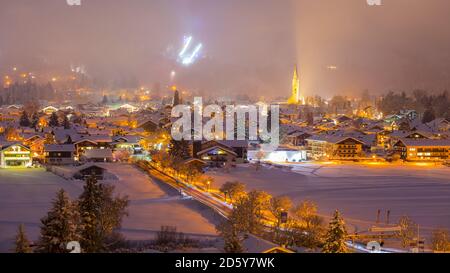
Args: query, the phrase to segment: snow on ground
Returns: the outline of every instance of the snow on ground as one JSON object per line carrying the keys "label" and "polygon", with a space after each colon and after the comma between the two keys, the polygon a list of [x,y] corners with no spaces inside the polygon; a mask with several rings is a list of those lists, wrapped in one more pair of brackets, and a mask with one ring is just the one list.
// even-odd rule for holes
{"label": "snow on ground", "polygon": [[[168,225],[177,226],[178,230],[192,236],[210,236],[216,234],[214,223],[219,221],[212,211],[192,200],[182,200],[177,193],[160,182],[151,180],[143,173],[128,164],[106,164],[102,165],[119,177],[119,180],[108,182],[116,186],[116,193],[129,196],[130,201],[129,216],[124,219],[122,231],[128,239],[137,240],[151,239],[162,225]],[[50,203],[58,190],[62,188],[66,190],[72,198],[77,198],[82,191],[82,181],[68,181],[42,169],[0,169],[0,252],[7,252],[11,250],[18,225],[24,222],[28,236],[32,240],[37,240],[39,233],[40,219],[44,216],[50,207]]]}
{"label": "snow on ground", "polygon": [[407,215],[420,224],[421,232],[428,236],[432,227],[445,227],[450,229],[450,168],[433,166],[398,166],[330,164],[309,164],[290,164],[291,170],[274,167],[263,168],[258,171],[253,168],[244,167],[240,166],[228,173],[224,171],[218,171],[210,173],[216,180],[215,186],[218,187],[227,181],[239,181],[246,184],[248,190],[257,189],[266,191],[275,196],[286,195],[293,199],[295,203],[306,199],[315,201],[318,205],[320,214],[331,215],[335,209],[339,209],[350,224],[357,227],[361,231],[374,223],[378,209],[382,210],[383,221],[387,210],[391,210],[391,223],[396,222],[403,215]]}
{"label": "snow on ground", "polygon": [[28,237],[33,240],[38,237],[40,220],[46,213],[50,207],[50,203],[57,191],[63,188],[68,192],[71,197],[77,197],[81,192],[80,186],[40,169],[26,169],[22,170],[18,169],[0,169],[0,252],[5,252],[10,251],[13,246],[13,239],[16,233],[18,227],[21,223],[25,224]]}
{"label": "snow on ground", "polygon": [[149,180],[148,176],[132,166],[124,164],[110,164],[106,166],[108,170],[118,176],[120,180],[111,182],[121,194],[127,194],[130,200],[129,216],[124,219],[122,230],[128,239],[148,239],[154,235],[159,230],[162,225],[176,226],[177,230],[187,234],[212,235],[216,235],[215,224],[219,219],[212,211],[195,201],[182,199],[176,191],[169,188],[161,182]]}

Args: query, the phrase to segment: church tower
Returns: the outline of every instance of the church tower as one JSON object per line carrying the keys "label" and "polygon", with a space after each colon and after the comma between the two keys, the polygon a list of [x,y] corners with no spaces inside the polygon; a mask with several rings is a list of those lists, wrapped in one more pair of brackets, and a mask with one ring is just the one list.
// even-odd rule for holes
{"label": "church tower", "polygon": [[292,87],[292,94],[288,101],[288,104],[298,104],[302,103],[302,100],[300,94],[300,79],[299,81],[297,66],[295,66],[293,78]]}

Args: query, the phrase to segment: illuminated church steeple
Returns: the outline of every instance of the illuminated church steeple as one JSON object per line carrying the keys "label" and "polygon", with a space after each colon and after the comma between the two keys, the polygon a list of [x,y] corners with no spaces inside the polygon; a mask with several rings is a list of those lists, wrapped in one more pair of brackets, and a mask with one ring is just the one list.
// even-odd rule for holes
{"label": "illuminated church steeple", "polygon": [[299,104],[303,103],[302,99],[300,95],[300,82],[298,74],[297,66],[295,66],[294,74],[293,78],[292,87],[292,94],[288,101],[288,104]]}

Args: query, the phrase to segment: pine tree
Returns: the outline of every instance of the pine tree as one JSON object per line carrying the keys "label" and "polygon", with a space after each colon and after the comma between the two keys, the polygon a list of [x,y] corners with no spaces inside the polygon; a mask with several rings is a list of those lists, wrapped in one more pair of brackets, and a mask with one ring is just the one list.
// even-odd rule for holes
{"label": "pine tree", "polygon": [[114,197],[113,194],[114,186],[106,186],[98,183],[95,176],[91,176],[86,181],[83,192],[79,199],[79,209],[81,217],[81,221],[83,226],[81,246],[86,252],[90,253],[101,252],[107,250],[109,246],[106,243],[108,239],[114,236],[116,229],[120,227],[122,219],[126,214],[125,210],[128,204],[128,198]]}
{"label": "pine tree", "polygon": [[104,95],[102,100],[102,104],[107,104],[108,102],[108,97],[105,95]]}
{"label": "pine tree", "polygon": [[33,128],[37,128],[39,123],[39,117],[37,113],[35,113],[37,112],[33,113],[31,120],[31,127]]}
{"label": "pine tree", "polygon": [[435,115],[433,109],[428,108],[430,109],[425,110],[424,115],[423,113],[422,123],[427,123],[433,121],[435,119]]}
{"label": "pine tree", "polygon": [[28,115],[26,111],[23,111],[21,116],[20,119],[20,126],[24,127],[28,127],[32,124],[31,123],[29,119]]}
{"label": "pine tree", "polygon": [[83,248],[87,253],[95,252],[102,248],[102,244],[98,231],[97,226],[99,225],[98,212],[100,210],[101,196],[101,185],[98,184],[94,176],[87,178],[84,186],[84,190],[82,194],[79,199],[79,208],[81,219],[83,226],[82,237],[82,241],[81,243]]}
{"label": "pine tree", "polygon": [[79,125],[83,124],[83,117],[80,115],[75,115],[72,120],[74,122],[72,123],[79,124],[81,124]]}
{"label": "pine tree", "polygon": [[329,228],[326,234],[325,241],[322,251],[324,253],[347,253],[347,248],[345,243],[346,239],[347,231],[346,233],[345,223],[338,210],[336,210],[332,219],[329,225]]}
{"label": "pine tree", "polygon": [[81,240],[79,232],[80,228],[79,221],[79,216],[76,205],[69,198],[67,194],[64,190],[60,190],[57,194],[56,199],[52,202],[53,207],[41,221],[42,225],[41,230],[41,234],[39,244],[39,251],[46,253],[67,253],[66,246],[68,242]]}
{"label": "pine tree", "polygon": [[25,225],[21,224],[18,229],[18,232],[15,239],[15,253],[31,253],[33,252],[28,239],[26,235],[24,226]]}
{"label": "pine tree", "polygon": [[49,126],[54,127],[59,127],[60,125],[58,117],[56,113],[57,112],[53,112],[50,117],[49,124]]}
{"label": "pine tree", "polygon": [[169,153],[172,157],[180,159],[184,159],[189,158],[191,154],[190,151],[189,145],[187,141],[183,139],[179,141],[172,139],[170,143],[170,149]]}
{"label": "pine tree", "polygon": [[62,125],[64,128],[65,129],[70,129],[71,127],[70,121],[69,120],[67,116],[65,114],[63,120]]}

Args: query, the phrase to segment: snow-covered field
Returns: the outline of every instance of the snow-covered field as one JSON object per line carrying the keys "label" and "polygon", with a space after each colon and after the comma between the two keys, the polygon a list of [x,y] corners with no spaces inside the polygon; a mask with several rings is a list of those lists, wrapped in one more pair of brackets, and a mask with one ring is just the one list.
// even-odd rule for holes
{"label": "snow-covered field", "polygon": [[81,187],[43,170],[31,169],[20,170],[18,169],[12,170],[0,169],[0,252],[5,252],[10,251],[13,246],[12,242],[18,227],[21,223],[25,224],[26,229],[29,239],[36,239],[39,233],[39,228],[40,220],[46,213],[50,207],[50,203],[59,189],[63,188],[69,193],[71,197],[77,197],[81,192]]}
{"label": "snow-covered field", "polygon": [[292,198],[295,203],[306,199],[315,201],[319,207],[319,212],[324,215],[330,215],[335,209],[339,209],[350,224],[362,231],[375,222],[378,208],[382,210],[382,221],[384,221],[387,209],[391,211],[390,223],[397,222],[402,215],[408,215],[416,222],[420,224],[420,232],[428,236],[433,227],[445,227],[450,229],[450,168],[433,166],[366,165],[332,164],[306,164],[289,165],[292,170],[273,167],[263,168],[257,171],[251,166],[240,166],[228,173],[221,171],[210,173],[215,179],[215,186],[218,187],[227,181],[239,181],[246,184],[248,190],[255,189],[265,190],[275,196],[286,195]]}
{"label": "snow-covered field", "polygon": [[123,164],[110,164],[106,165],[108,170],[118,176],[119,180],[110,183],[115,184],[117,192],[128,195],[130,200],[129,215],[124,221],[122,229],[128,239],[149,239],[149,235],[152,236],[159,230],[162,225],[176,226],[178,230],[187,234],[212,235],[216,235],[215,223],[221,219],[214,212],[195,201],[182,199],[180,195],[176,192],[160,182],[154,181],[150,181],[148,176],[132,166]]}
{"label": "snow-covered field", "polygon": [[[121,164],[105,164],[109,171],[118,176],[119,180],[108,182],[116,185],[116,193],[128,196],[130,200],[129,215],[124,221],[122,231],[128,239],[143,240],[152,238],[162,225],[168,225],[177,226],[178,230],[188,234],[197,235],[216,235],[214,222],[218,220],[212,211],[191,200],[182,200],[179,195],[158,182],[152,181],[143,173],[129,165]],[[66,190],[72,198],[76,198],[81,193],[83,184],[79,182],[65,180],[49,172],[40,169],[12,170],[0,169],[0,252],[7,252],[11,250],[18,225],[24,222],[29,238],[35,241],[38,237],[40,220],[46,213],[50,207],[50,203],[58,190],[62,188]]]}

